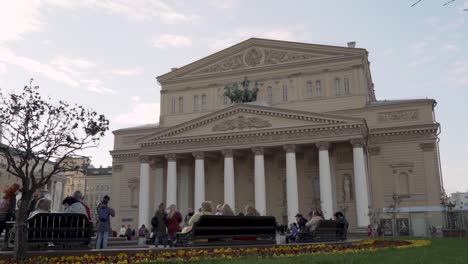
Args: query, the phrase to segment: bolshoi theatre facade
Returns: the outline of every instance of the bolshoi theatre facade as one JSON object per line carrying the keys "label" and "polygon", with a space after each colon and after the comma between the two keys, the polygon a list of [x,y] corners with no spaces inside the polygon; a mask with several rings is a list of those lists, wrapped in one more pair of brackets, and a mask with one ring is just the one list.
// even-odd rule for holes
{"label": "bolshoi theatre facade", "polygon": [[[261,214],[275,216],[279,224],[292,223],[297,212],[305,214],[313,209],[320,208],[329,219],[335,211],[343,211],[349,220],[351,231],[377,223],[418,235],[426,234],[429,226],[442,226],[443,218],[441,205],[442,186],[438,149],[439,126],[434,117],[435,99],[399,100],[376,100],[367,51],[350,43],[345,47],[319,45],[252,38],[180,68],[175,68],[157,78],[161,86],[160,123],[114,130],[113,171],[111,202],[116,210],[115,229],[122,224],[130,224],[134,227],[148,224],[159,203],[176,204],[184,216],[190,208],[199,208],[202,201],[211,201],[213,205],[227,203],[239,214],[247,204],[254,205]],[[226,85],[240,83],[248,79],[248,89],[258,91],[254,102],[234,103],[225,95]]]}

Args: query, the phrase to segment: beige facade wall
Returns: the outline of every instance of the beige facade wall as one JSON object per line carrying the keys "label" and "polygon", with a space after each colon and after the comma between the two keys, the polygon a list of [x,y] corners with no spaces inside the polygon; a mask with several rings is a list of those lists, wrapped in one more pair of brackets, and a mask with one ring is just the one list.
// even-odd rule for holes
{"label": "beige facade wall", "polygon": [[[319,168],[317,142],[326,141],[332,144],[329,148],[334,209],[345,211],[352,227],[356,227],[356,195],[354,190],[353,149],[350,141],[357,138],[364,141],[370,208],[383,219],[392,215],[385,211],[393,201],[394,193],[403,197],[400,206],[399,217],[415,218],[414,223],[423,219],[426,224],[441,225],[440,201],[441,189],[436,139],[438,126],[433,116],[435,100],[376,101],[366,50],[358,49],[252,39],[157,78],[161,84],[161,113],[159,126],[147,126],[114,131],[113,166],[121,169],[114,170],[112,190],[120,222],[114,221],[115,226],[138,223],[138,211],[140,156],[150,156],[164,167],[163,197],[166,197],[167,172],[165,154],[178,154],[177,165],[178,184],[177,195],[182,211],[193,206],[195,167],[192,151],[202,151],[208,154],[205,159],[205,198],[214,204],[223,203],[224,195],[223,159],[221,149],[234,149],[234,162],[236,211],[241,212],[246,204],[254,204],[254,157],[250,149],[252,145],[265,147],[265,165],[267,213],[276,217],[279,223],[287,223],[285,152],[281,145],[295,143],[299,199],[299,209],[303,214],[320,205]],[[259,91],[257,101],[269,107],[235,106],[223,98],[224,87],[227,83],[243,80],[246,75],[252,87],[257,80]],[[332,124],[359,124],[359,135],[346,135],[339,131],[329,137],[322,133],[310,133],[310,138],[302,137],[298,131],[317,128],[328,128]],[[213,128],[231,120],[242,120],[247,115],[269,123],[267,127],[220,131]],[[221,141],[220,145],[196,143],[196,139],[211,138],[217,140],[225,136],[239,137],[258,132],[258,140],[252,139],[243,145],[240,138]],[[286,130],[297,131],[289,136],[265,136],[272,131]],[[155,189],[155,166],[151,164],[150,177],[151,190]],[[273,62],[268,55],[273,51],[283,54]],[[157,206],[154,198],[159,195],[152,192],[149,195],[152,208]],[[335,79],[340,81],[339,94],[335,89]],[[262,53],[261,59],[249,55]],[[317,80],[321,85],[321,91],[317,92]],[[202,96],[206,96],[206,104],[202,105]],[[267,137],[279,139],[270,142]],[[194,105],[197,95],[198,105]],[[348,85],[344,87],[345,78]]]}

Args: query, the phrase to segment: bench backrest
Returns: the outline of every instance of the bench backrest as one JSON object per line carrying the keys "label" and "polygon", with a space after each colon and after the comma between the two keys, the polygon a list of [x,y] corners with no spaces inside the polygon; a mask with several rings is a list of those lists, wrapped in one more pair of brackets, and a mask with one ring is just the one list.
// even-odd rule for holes
{"label": "bench backrest", "polygon": [[28,219],[28,241],[31,242],[53,242],[51,241],[60,242],[87,241],[91,239],[92,231],[92,224],[84,214],[66,213],[39,213]]}
{"label": "bench backrest", "polygon": [[204,215],[200,217],[199,221],[195,223],[192,229],[194,238],[215,238],[228,237],[232,238],[251,237],[275,237],[276,233],[276,222],[275,217],[271,216],[228,216]]}
{"label": "bench backrest", "polygon": [[320,220],[317,226],[316,230],[324,230],[322,231],[329,230],[333,230],[333,231],[337,229],[339,224],[338,221],[332,220]]}

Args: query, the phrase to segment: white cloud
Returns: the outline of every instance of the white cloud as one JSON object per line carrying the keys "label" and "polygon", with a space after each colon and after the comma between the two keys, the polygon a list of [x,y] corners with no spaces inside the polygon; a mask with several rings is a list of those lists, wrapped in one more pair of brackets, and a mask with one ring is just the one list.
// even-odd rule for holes
{"label": "white cloud", "polygon": [[5,42],[18,40],[22,39],[24,34],[31,32],[36,32],[42,30],[43,26],[40,17],[39,8],[41,4],[39,1],[19,0],[13,1],[5,1],[0,4],[0,16],[1,20],[0,27],[0,43]]}
{"label": "white cloud", "polygon": [[70,74],[77,74],[80,72],[84,71],[89,70],[95,67],[96,65],[95,63],[87,59],[81,58],[71,58],[63,56],[57,56],[59,57],[55,57],[51,62],[51,66],[52,65],[61,70]]}
{"label": "white cloud", "polygon": [[411,51],[415,54],[420,54],[424,52],[426,47],[430,44],[426,41],[421,41],[417,42],[411,43],[409,47]]}
{"label": "white cloud", "polygon": [[0,64],[0,75],[3,74],[5,74],[7,72],[7,68],[5,64],[1,63]]}
{"label": "white cloud", "polygon": [[181,35],[165,34],[154,39],[153,42],[154,47],[161,48],[173,47],[180,48],[184,48],[189,47],[192,45],[192,41],[189,37]]}
{"label": "white cloud", "polygon": [[463,86],[468,86],[468,60],[460,60],[454,63],[453,63],[449,69],[448,76],[449,74],[448,80],[450,84],[456,87]]}
{"label": "white cloud", "polygon": [[112,14],[122,15],[130,19],[141,21],[145,21],[157,19],[166,24],[189,23],[198,19],[197,15],[182,12],[159,0],[46,0],[48,4],[67,9],[87,8],[104,10],[106,12]]}
{"label": "white cloud", "polygon": [[83,80],[81,81],[83,85],[85,85],[87,90],[100,94],[115,94],[116,92],[115,90],[107,88],[103,86],[103,82],[100,80],[95,79],[91,79],[89,80]]}
{"label": "white cloud", "polygon": [[42,12],[45,7],[67,9],[72,10],[82,8],[101,10],[110,14],[114,14],[123,16],[133,20],[144,21],[158,20],[166,24],[191,23],[198,20],[199,16],[185,12],[180,11],[160,0],[16,0],[12,1],[2,1],[0,4],[0,16],[1,20],[0,27],[0,43],[3,43],[20,40],[26,33],[43,31],[45,27],[43,19]]}
{"label": "white cloud", "polygon": [[140,75],[143,71],[144,70],[140,67],[135,67],[135,68],[117,69],[111,70],[111,74],[117,75],[120,76],[135,76]]}
{"label": "white cloud", "polygon": [[39,74],[43,75],[52,80],[64,83],[70,86],[75,87],[79,86],[79,82],[76,80],[68,73],[52,66],[27,57],[19,56],[9,49],[8,48],[0,47],[0,61],[13,65],[17,66],[28,72],[32,78],[34,74]]}
{"label": "white cloud", "polygon": [[155,102],[142,102],[138,96],[132,96],[131,99],[132,110],[128,113],[123,113],[116,116],[114,121],[119,124],[126,125],[139,125],[153,123],[157,123],[159,119],[160,109],[160,104]]}
{"label": "white cloud", "polygon": [[208,3],[212,6],[216,8],[224,9],[228,9],[232,7],[234,7],[233,6],[235,2],[232,0],[209,0]]}
{"label": "white cloud", "polygon": [[454,52],[458,51],[458,46],[456,44],[452,43],[445,43],[444,45],[443,43],[442,50],[445,51],[450,52]]}

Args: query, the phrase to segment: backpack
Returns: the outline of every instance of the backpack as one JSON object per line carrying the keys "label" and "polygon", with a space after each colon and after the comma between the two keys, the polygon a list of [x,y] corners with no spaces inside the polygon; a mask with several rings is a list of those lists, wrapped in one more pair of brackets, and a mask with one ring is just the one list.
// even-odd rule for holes
{"label": "backpack", "polygon": [[155,216],[154,216],[151,221],[151,224],[153,228],[157,228],[157,227],[159,223],[159,221],[157,217]]}
{"label": "backpack", "polygon": [[100,208],[98,213],[99,221],[102,222],[107,222],[109,217],[109,214],[107,208]]}

